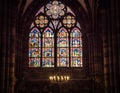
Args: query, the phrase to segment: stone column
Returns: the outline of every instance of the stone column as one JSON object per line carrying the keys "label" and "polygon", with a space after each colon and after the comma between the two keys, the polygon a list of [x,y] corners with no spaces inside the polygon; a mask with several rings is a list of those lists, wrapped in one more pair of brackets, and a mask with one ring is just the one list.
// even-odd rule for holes
{"label": "stone column", "polygon": [[103,58],[104,56],[103,60],[104,72],[104,79],[105,89],[105,93],[110,93],[110,75],[109,68],[110,70],[109,63],[109,53],[108,46],[109,48],[108,41],[108,34],[107,29],[108,31],[107,26],[107,11],[106,10],[102,10],[100,11],[101,15],[101,28],[103,35]]}
{"label": "stone column", "polygon": [[[118,56],[117,54],[118,59],[117,57],[117,63],[118,69],[117,72],[119,73],[117,73],[119,76],[116,77],[120,78],[120,21],[119,22],[120,18],[120,14],[119,10],[120,10],[119,0],[116,0],[116,6],[115,4],[116,10],[116,28],[117,34],[116,32],[117,44],[117,48]],[[118,83],[117,87],[118,85],[117,89],[118,88],[118,93],[120,92],[120,89],[118,87],[120,86],[120,81],[119,79],[117,83]]]}
{"label": "stone column", "polygon": [[6,93],[14,93],[14,88],[16,80],[15,75],[15,70],[16,56],[16,43],[17,45],[16,38],[16,32],[17,28],[16,30],[17,24],[17,16],[18,18],[17,14],[18,16],[17,10],[18,12],[17,8],[18,10],[18,1],[16,0],[17,1],[12,1],[11,3],[11,0],[8,4],[8,18],[9,22],[8,20],[8,26],[9,40],[8,39],[9,43],[9,49],[10,53],[9,56],[8,69],[9,67],[8,72],[8,78],[9,76],[8,81],[8,87],[9,85],[8,92]]}
{"label": "stone column", "polygon": [[93,45],[94,41],[93,38],[94,40],[94,34],[92,33],[88,33],[87,37],[88,35],[88,38],[89,42],[88,40],[89,44],[89,75],[91,80],[91,84],[92,88],[91,86],[92,90],[92,93],[95,93],[95,81],[94,83],[95,79],[95,74],[94,70],[95,72],[94,67],[94,45],[93,47],[94,43]]}
{"label": "stone column", "polygon": [[115,1],[111,0],[111,6],[109,12],[111,18],[110,22],[111,20],[110,25],[110,32],[108,33],[111,33],[111,40],[110,38],[111,44],[111,48],[112,46],[110,53],[111,51],[112,57],[111,61],[112,59],[112,66],[111,64],[112,72],[114,73],[111,73],[112,79],[111,78],[112,86],[112,91],[115,93],[119,93],[120,91],[119,87],[120,85],[120,80],[119,82],[120,74],[119,75],[120,71],[119,69],[120,67],[119,63],[120,63],[119,57],[120,53],[120,50],[118,46],[119,46],[120,38],[119,40],[120,31],[118,30],[120,25],[118,21],[119,19],[119,14],[118,10],[119,8],[117,3],[119,2],[116,0]]}
{"label": "stone column", "polygon": [[2,27],[1,31],[2,29],[1,33],[2,31],[1,41],[0,39],[2,47],[1,48],[2,65],[2,67],[0,69],[1,75],[0,73],[1,77],[1,81],[0,79],[1,83],[0,81],[1,85],[1,92],[4,93],[14,93],[14,88],[15,78],[14,74],[16,73],[14,73],[15,67],[15,49],[16,51],[15,44],[15,40],[16,26],[15,28],[16,21],[15,21],[17,17],[17,0],[16,1],[4,0],[2,4],[3,8],[2,18],[1,22],[2,20]]}
{"label": "stone column", "polygon": [[0,47],[1,51],[0,53],[1,55],[1,62],[2,60],[0,67],[1,65],[0,70],[0,87],[1,93],[5,93],[7,83],[6,85],[6,81],[7,77],[6,69],[7,59],[8,61],[7,56],[8,58],[7,53],[7,26],[6,28],[7,22],[7,3],[8,2],[4,1],[1,3],[0,4],[2,6],[1,13],[2,11],[1,15],[0,19],[1,17],[1,23],[0,21],[1,25],[1,32],[0,30],[1,36],[0,43],[1,49]]}

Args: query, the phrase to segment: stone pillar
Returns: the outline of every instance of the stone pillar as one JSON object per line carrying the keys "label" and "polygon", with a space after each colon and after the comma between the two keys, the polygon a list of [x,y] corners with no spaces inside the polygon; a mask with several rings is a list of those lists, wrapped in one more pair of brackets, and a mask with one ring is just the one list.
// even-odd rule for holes
{"label": "stone pillar", "polygon": [[[115,4],[116,10],[116,31],[117,31],[116,35],[117,41],[117,50],[118,56],[117,54],[118,59],[117,57],[117,63],[118,69],[117,72],[119,73],[117,73],[119,76],[116,77],[119,78],[120,78],[120,23],[119,19],[120,21],[120,14],[119,10],[120,10],[119,0],[116,0],[116,6]],[[118,93],[120,93],[120,87],[119,89],[118,86],[119,88],[120,84],[120,79],[119,81],[118,79],[117,84],[118,87],[117,87],[118,89]]]}
{"label": "stone pillar", "polygon": [[0,73],[1,81],[0,79],[1,91],[3,93],[14,93],[14,88],[15,78],[14,74],[16,73],[14,73],[15,67],[15,50],[16,52],[15,43],[16,28],[15,24],[16,26],[17,10],[17,0],[16,1],[4,0],[2,4],[3,7],[2,10],[3,8],[2,12],[3,10],[2,21],[1,19],[2,23],[2,27],[1,31],[2,29],[1,33],[2,31],[1,41],[0,39],[2,47],[1,48],[2,65],[2,67],[0,69],[1,75]]}
{"label": "stone pillar", "polygon": [[108,46],[109,48],[108,41],[108,34],[107,29],[108,31],[107,26],[107,11],[106,10],[102,10],[100,11],[101,15],[101,28],[103,35],[103,58],[104,56],[103,60],[104,72],[104,79],[105,89],[105,93],[110,93],[110,75],[109,68],[110,70],[109,63],[109,53]]}
{"label": "stone pillar", "polygon": [[9,43],[9,49],[10,53],[9,56],[8,69],[9,67],[8,72],[8,78],[9,76],[8,81],[9,83],[8,84],[9,88],[7,93],[14,93],[14,88],[16,80],[15,75],[15,68],[16,54],[16,43],[17,45],[16,38],[16,32],[17,28],[16,30],[17,24],[17,16],[18,18],[17,14],[18,16],[17,10],[18,12],[17,8],[18,10],[18,1],[17,0],[12,2],[10,1],[8,4],[8,16],[9,14],[8,18],[9,22],[8,20],[8,26],[9,40],[8,39]]}
{"label": "stone pillar", "polygon": [[95,72],[94,67],[94,48],[93,44],[94,46],[93,42],[94,44],[93,38],[94,40],[94,34],[92,33],[88,33],[87,37],[88,35],[88,38],[89,42],[88,40],[89,44],[89,75],[91,80],[91,84],[92,88],[91,86],[92,90],[92,93],[95,93],[95,85],[94,80],[95,82],[95,77],[94,70]]}
{"label": "stone pillar", "polygon": [[120,38],[119,40],[120,32],[119,30],[118,30],[120,26],[119,21],[118,23],[119,18],[119,14],[118,10],[119,8],[117,2],[118,4],[117,0],[113,1],[114,0],[111,0],[111,7],[109,11],[109,13],[111,18],[110,22],[111,20],[110,25],[110,32],[108,33],[111,33],[111,40],[110,38],[111,42],[111,48],[112,46],[110,53],[111,51],[112,57],[111,61],[112,59],[112,66],[111,64],[112,72],[114,73],[110,73],[113,75],[111,75],[112,77],[111,81],[113,86],[112,85],[112,90],[114,93],[118,93],[120,92],[119,85],[120,87],[120,82],[119,77],[120,79],[120,73],[119,75],[120,71],[119,69],[120,67],[119,62],[120,64],[119,56],[120,58],[119,54],[120,56],[120,50],[118,46],[119,46]]}
{"label": "stone pillar", "polygon": [[[99,29],[96,29],[98,32],[97,31],[94,35],[94,41],[93,45],[94,51],[93,50],[94,54],[93,58],[94,62],[94,71],[95,85],[95,93],[98,93],[103,92],[103,87],[104,89],[103,85],[104,85],[103,79],[104,81],[103,77],[104,79],[103,72],[103,66],[102,68],[103,64],[103,56],[102,52],[103,54],[102,47],[102,37],[100,31],[99,33]],[[100,28],[98,26],[97,24],[97,28]]]}
{"label": "stone pillar", "polygon": [[120,86],[119,83],[120,85],[119,77],[120,79],[120,69],[119,71],[120,65],[119,66],[120,62],[119,57],[120,53],[120,49],[119,48],[118,49],[120,40],[119,38],[120,34],[119,29],[119,25],[118,18],[119,20],[118,4],[118,0],[112,1],[114,0],[110,0],[108,3],[106,0],[106,4],[107,8],[106,6],[107,9],[104,9],[104,8],[100,10],[101,18],[102,19],[101,22],[101,26],[103,34],[103,47],[104,63],[104,69],[105,89],[105,93],[119,93],[120,91],[118,86]]}
{"label": "stone pillar", "polygon": [[7,76],[6,69],[7,59],[8,61],[7,56],[7,26],[6,28],[7,22],[7,3],[8,2],[4,1],[1,3],[0,4],[2,6],[1,13],[2,11],[1,15],[0,19],[1,17],[1,23],[0,21],[1,25],[1,32],[0,30],[1,35],[0,44],[1,42],[0,47],[1,45],[1,50],[0,55],[1,53],[1,59],[2,61],[0,67],[1,65],[0,70],[0,87],[1,93],[5,93],[7,83],[6,85],[6,81],[7,77],[5,76]]}
{"label": "stone pillar", "polygon": [[90,76],[92,80],[92,93],[97,93],[101,91],[102,93],[103,91],[103,86],[102,88],[103,84],[103,77],[102,74],[103,76],[103,71],[102,64],[103,66],[102,61],[103,61],[102,58],[103,58],[102,55],[102,46],[101,48],[102,44],[102,39],[101,39],[99,34],[98,33],[94,34],[96,33],[90,33],[88,34],[88,38],[89,42],[88,40],[89,44],[89,70]]}

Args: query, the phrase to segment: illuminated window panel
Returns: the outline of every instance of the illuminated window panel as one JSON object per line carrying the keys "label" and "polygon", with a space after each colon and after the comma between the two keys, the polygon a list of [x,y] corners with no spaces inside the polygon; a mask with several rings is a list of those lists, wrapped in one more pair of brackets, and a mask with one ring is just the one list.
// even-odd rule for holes
{"label": "illuminated window panel", "polygon": [[54,67],[54,34],[52,30],[53,29],[47,28],[44,30],[44,32],[42,36],[42,67]]}
{"label": "illuminated window panel", "polygon": [[40,58],[29,58],[29,67],[40,67]]}
{"label": "illuminated window panel", "polygon": [[62,37],[67,37],[68,39],[68,33],[66,29],[65,28],[61,28],[57,35],[59,37],[64,38]]}
{"label": "illuminated window panel", "polygon": [[74,57],[76,58],[71,58],[71,66],[74,67],[82,67],[83,66],[82,62],[82,58],[78,58]]}
{"label": "illuminated window panel", "polygon": [[58,37],[57,40],[57,66],[60,67],[69,67],[69,44],[68,33],[66,29],[65,28],[61,28],[58,33],[57,36]]}
{"label": "illuminated window panel", "polygon": [[40,47],[41,44],[40,43],[41,40],[38,38],[30,38],[29,41],[29,47]]}
{"label": "illuminated window panel", "polygon": [[68,47],[69,45],[68,38],[58,38],[57,41],[57,46],[60,47]]}
{"label": "illuminated window panel", "polygon": [[42,58],[42,67],[54,67],[54,58]]}
{"label": "illuminated window panel", "polygon": [[60,67],[69,67],[69,58],[59,58],[57,61],[57,66]]}
{"label": "illuminated window panel", "polygon": [[75,37],[73,38],[77,37],[80,37],[80,39],[82,35],[79,29],[78,28],[74,28],[71,33],[71,37]]}
{"label": "illuminated window panel", "polygon": [[29,57],[35,57],[33,58],[38,57],[40,57],[41,53],[40,55],[40,50],[42,49],[39,48],[29,48]]}
{"label": "illuminated window panel", "polygon": [[40,15],[41,16],[37,16],[35,21],[35,25],[38,27],[42,28],[47,26],[48,22],[48,20],[46,16]]}
{"label": "illuminated window panel", "polygon": [[70,28],[74,26],[76,22],[75,18],[73,17],[75,16],[68,15],[64,17],[63,22],[64,26]]}
{"label": "illuminated window panel", "polygon": [[41,36],[40,32],[37,28],[33,28],[29,34],[29,67],[40,67],[40,61],[41,53],[40,55],[41,51],[40,53],[41,49]]}
{"label": "illuminated window panel", "polygon": [[68,57],[69,57],[69,48],[58,48],[57,51],[58,49],[57,53],[57,57],[63,57],[61,58]]}
{"label": "illuminated window panel", "polygon": [[54,48],[43,48],[42,50],[43,52],[41,53],[43,53],[42,57],[54,57]]}
{"label": "illuminated window panel", "polygon": [[54,38],[43,38],[43,47],[54,47]]}
{"label": "illuminated window panel", "polygon": [[69,6],[64,5],[61,1],[57,0],[53,0],[48,3],[40,8],[38,12],[35,15],[34,21],[31,23],[30,28],[29,38],[28,42],[29,42],[28,46],[29,48],[28,52],[29,60],[28,65],[29,63],[29,67],[56,67],[54,66],[61,67],[83,67],[83,63],[82,59],[83,55],[82,41],[82,34],[80,30],[81,28],[79,23],[77,19],[76,21],[76,16],[74,12],[71,10]]}
{"label": "illuminated window panel", "polygon": [[82,55],[82,49],[80,48],[71,48],[71,57],[81,57]]}
{"label": "illuminated window panel", "polygon": [[80,30],[78,28],[74,28],[71,32],[70,37],[71,35],[70,41],[71,43],[70,44],[71,58],[70,57],[71,61],[71,67],[82,67],[83,66],[82,59],[82,36]]}
{"label": "illuminated window panel", "polygon": [[65,13],[66,7],[65,9],[64,3],[63,5],[60,1],[56,1],[56,0],[52,2],[51,2],[46,5],[46,9],[44,10],[47,10],[46,13],[49,17],[54,19],[61,18],[61,15],[62,17]]}
{"label": "illuminated window panel", "polygon": [[43,34],[43,38],[50,37],[48,38],[52,37],[50,38],[54,37],[54,33],[53,33],[52,29],[48,28],[46,28]]}
{"label": "illuminated window panel", "polygon": [[81,46],[82,44],[82,40],[81,42],[80,38],[71,38],[71,41],[70,46],[73,47],[83,47]]}
{"label": "illuminated window panel", "polygon": [[39,38],[41,36],[39,30],[37,28],[33,28],[30,33],[29,36],[31,38]]}

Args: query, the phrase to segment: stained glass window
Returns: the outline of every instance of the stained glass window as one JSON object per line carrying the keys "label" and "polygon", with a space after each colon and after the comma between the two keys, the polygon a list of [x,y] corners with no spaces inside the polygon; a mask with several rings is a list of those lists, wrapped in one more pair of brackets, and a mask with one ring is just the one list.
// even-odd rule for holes
{"label": "stained glass window", "polygon": [[46,6],[47,11],[46,12],[47,15],[51,17],[49,18],[58,19],[56,18],[61,18],[61,15],[62,17],[65,13],[65,8],[64,4],[63,4],[59,1],[54,1],[52,2],[51,2],[48,4]]}
{"label": "stained glass window", "polygon": [[54,35],[53,31],[49,28],[45,29],[45,30],[42,35],[43,39],[42,46],[42,67],[54,67]]}
{"label": "stained glass window", "polygon": [[78,28],[74,28],[71,32],[70,37],[70,43],[71,57],[71,67],[82,67],[82,36],[80,30]]}
{"label": "stained glass window", "polygon": [[57,66],[60,67],[69,67],[69,47],[68,34],[67,30],[65,28],[61,28],[57,34]]}
{"label": "stained glass window", "polygon": [[41,53],[40,55],[41,51],[41,37],[40,39],[41,35],[38,29],[37,28],[33,28],[35,29],[32,29],[29,35],[29,67],[40,67],[40,61]]}
{"label": "stained glass window", "polygon": [[35,20],[31,23],[29,37],[29,67],[70,67],[83,67],[83,63],[82,58],[83,60],[82,39],[82,34],[80,25],[78,21],[77,19],[76,21],[76,16],[74,12],[67,6],[64,4],[59,0],[54,0],[52,1],[51,1],[45,5],[43,5],[35,15]]}

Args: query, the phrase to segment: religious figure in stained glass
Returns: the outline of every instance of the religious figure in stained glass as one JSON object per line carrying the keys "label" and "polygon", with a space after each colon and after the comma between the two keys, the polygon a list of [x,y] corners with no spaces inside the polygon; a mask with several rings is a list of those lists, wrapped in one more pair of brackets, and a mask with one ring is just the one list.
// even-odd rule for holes
{"label": "religious figure in stained glass", "polygon": [[67,58],[61,58],[57,60],[57,66],[62,67],[69,67],[69,59]]}
{"label": "religious figure in stained glass", "polygon": [[57,58],[58,56],[57,60],[58,64],[56,65],[59,67],[68,67],[69,65],[69,57],[68,59],[69,55],[69,46],[68,33],[66,29],[65,28],[61,28],[57,34]]}
{"label": "religious figure in stained glass", "polygon": [[54,40],[51,38],[45,38],[43,41],[44,45],[43,43],[43,47],[53,47],[54,46],[54,42],[51,42]]}
{"label": "religious figure in stained glass", "polygon": [[58,41],[58,45],[56,46],[64,47],[68,46],[66,47],[70,46],[68,44],[68,39],[64,38],[59,38],[61,39],[58,39],[57,43]]}
{"label": "religious figure in stained glass", "polygon": [[82,41],[81,36],[82,38],[80,30],[78,28],[74,28],[71,33],[71,46],[70,44],[71,50],[71,66],[74,67],[82,67]]}
{"label": "religious figure in stained glass", "polygon": [[38,58],[30,58],[29,61],[29,66],[32,67],[39,67],[40,65],[40,59]]}
{"label": "religious figure in stained glass", "polygon": [[54,67],[54,60],[50,58],[43,58],[42,65],[42,67]]}
{"label": "religious figure in stained glass", "polygon": [[39,67],[40,66],[40,62],[39,57],[41,56],[40,52],[41,50],[40,46],[41,48],[41,43],[40,36],[41,38],[40,32],[37,28],[33,28],[35,29],[32,29],[29,35],[29,66],[32,67]]}

